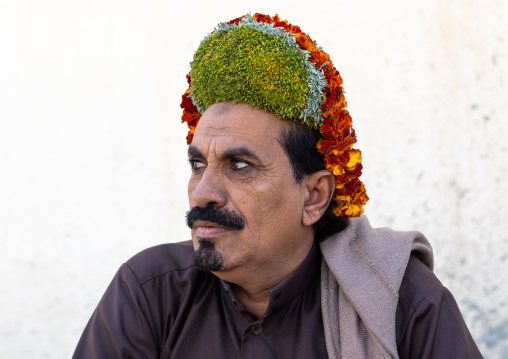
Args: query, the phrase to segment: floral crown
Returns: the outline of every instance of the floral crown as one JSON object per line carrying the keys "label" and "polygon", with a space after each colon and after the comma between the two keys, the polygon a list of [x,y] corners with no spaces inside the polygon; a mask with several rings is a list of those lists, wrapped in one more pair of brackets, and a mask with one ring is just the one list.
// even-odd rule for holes
{"label": "floral crown", "polygon": [[296,120],[320,131],[321,137],[317,144],[317,150],[323,156],[326,168],[335,174],[336,184],[334,196],[337,205],[333,210],[334,214],[355,217],[363,213],[363,206],[368,200],[364,184],[359,180],[362,169],[360,150],[351,148],[356,141],[351,117],[347,111],[341,76],[332,63],[328,54],[297,26],[292,25],[276,16],[272,17],[257,13],[252,16],[248,14],[225,23],[220,23],[214,31],[203,39],[194,56],[190,72],[187,76],[189,87],[182,97],[182,122],[186,122],[189,129],[187,144],[191,143],[196,126],[203,112],[212,104],[227,100],[252,104],[283,119]]}

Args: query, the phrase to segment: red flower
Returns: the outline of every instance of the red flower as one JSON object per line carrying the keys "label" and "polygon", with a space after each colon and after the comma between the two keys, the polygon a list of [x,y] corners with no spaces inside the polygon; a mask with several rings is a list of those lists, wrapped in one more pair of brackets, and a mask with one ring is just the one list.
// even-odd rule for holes
{"label": "red flower", "polygon": [[289,25],[287,21],[283,20],[282,21],[278,21],[274,23],[274,27],[278,27],[284,29],[284,31],[289,32],[291,32],[291,28],[287,25]]}
{"label": "red flower", "polygon": [[189,98],[187,92],[182,95],[182,101],[180,105],[181,108],[184,109],[188,110],[192,107],[194,106],[191,98]]}
{"label": "red flower", "polygon": [[191,127],[189,130],[187,137],[186,135],[187,144],[190,145],[192,141],[195,129],[195,127]]}
{"label": "red flower", "polygon": [[231,24],[238,25],[239,21],[243,18],[245,17],[245,15],[240,17],[239,17],[229,21],[226,23]]}
{"label": "red flower", "polygon": [[182,116],[182,122],[186,122],[187,123],[189,127],[193,127],[197,126],[197,124],[201,116],[198,112],[195,112],[191,113],[184,110]]}
{"label": "red flower", "polygon": [[255,20],[259,22],[270,24],[274,22],[273,21],[272,19],[269,15],[259,14],[261,13],[256,13],[251,17]]}

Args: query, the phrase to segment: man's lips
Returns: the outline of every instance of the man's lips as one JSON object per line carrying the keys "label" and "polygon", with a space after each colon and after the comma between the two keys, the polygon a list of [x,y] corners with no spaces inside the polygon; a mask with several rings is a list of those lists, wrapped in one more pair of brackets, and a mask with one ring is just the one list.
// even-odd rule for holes
{"label": "man's lips", "polygon": [[225,233],[226,232],[231,231],[231,229],[224,227],[212,222],[202,221],[195,221],[193,228],[195,230],[195,234],[199,237],[204,238],[208,238],[217,236]]}

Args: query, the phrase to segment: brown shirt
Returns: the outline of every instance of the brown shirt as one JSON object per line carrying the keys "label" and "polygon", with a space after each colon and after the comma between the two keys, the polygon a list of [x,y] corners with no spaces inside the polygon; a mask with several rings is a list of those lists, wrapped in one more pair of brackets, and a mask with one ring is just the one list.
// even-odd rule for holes
{"label": "brown shirt", "polygon": [[320,270],[321,256],[318,246],[314,245],[306,259],[296,273],[287,281],[272,291],[267,312],[259,319],[247,312],[231,291],[229,285],[210,273],[201,272],[194,267],[192,257],[193,249],[190,241],[182,244],[167,244],[147,249],[134,257],[121,267],[92,316],[74,354],[75,358],[267,358],[327,358],[321,314],[320,293]]}
{"label": "brown shirt", "polygon": [[[227,284],[212,274],[199,271],[194,267],[192,258],[193,248],[190,242],[166,244],[148,249],[135,256],[120,268],[92,316],[78,344],[73,358],[277,358],[327,358],[321,313],[320,282],[321,253],[315,244],[306,259],[293,277],[272,291],[267,311],[262,318],[257,318],[245,310]],[[401,358],[477,358],[481,357],[462,319],[453,297],[424,265],[412,256],[399,293],[400,297],[396,318],[397,344]]]}

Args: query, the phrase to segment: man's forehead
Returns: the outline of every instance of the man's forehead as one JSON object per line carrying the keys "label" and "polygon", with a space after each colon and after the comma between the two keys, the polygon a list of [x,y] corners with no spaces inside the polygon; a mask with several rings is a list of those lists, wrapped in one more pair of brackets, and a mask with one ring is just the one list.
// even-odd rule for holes
{"label": "man's forehead", "polygon": [[247,103],[235,103],[232,101],[222,101],[222,102],[211,104],[205,111],[202,116],[198,124],[198,126],[202,119],[215,118],[228,118],[232,117],[237,118],[244,118],[248,119],[255,118],[261,118],[270,119],[275,122],[285,122],[277,117],[277,116],[258,107]]}
{"label": "man's forehead", "polygon": [[278,139],[282,129],[289,125],[288,121],[281,120],[274,115],[244,103],[234,104],[230,102],[228,103],[219,103],[211,106],[206,110],[197,126],[189,151],[191,152],[200,151],[201,153],[209,151],[211,147],[220,152],[221,155],[225,153],[248,152],[252,154],[273,151],[275,146],[280,147]]}
{"label": "man's forehead", "polygon": [[211,105],[206,111],[210,111],[218,115],[227,113],[232,109],[235,104],[231,101],[224,101]]}
{"label": "man's forehead", "polygon": [[252,139],[253,141],[264,140],[272,140],[277,138],[282,128],[288,125],[287,121],[281,120],[275,115],[245,103],[239,103],[235,104],[230,101],[211,105],[205,112],[201,118],[196,128],[195,136],[207,136],[236,137],[247,140]]}

